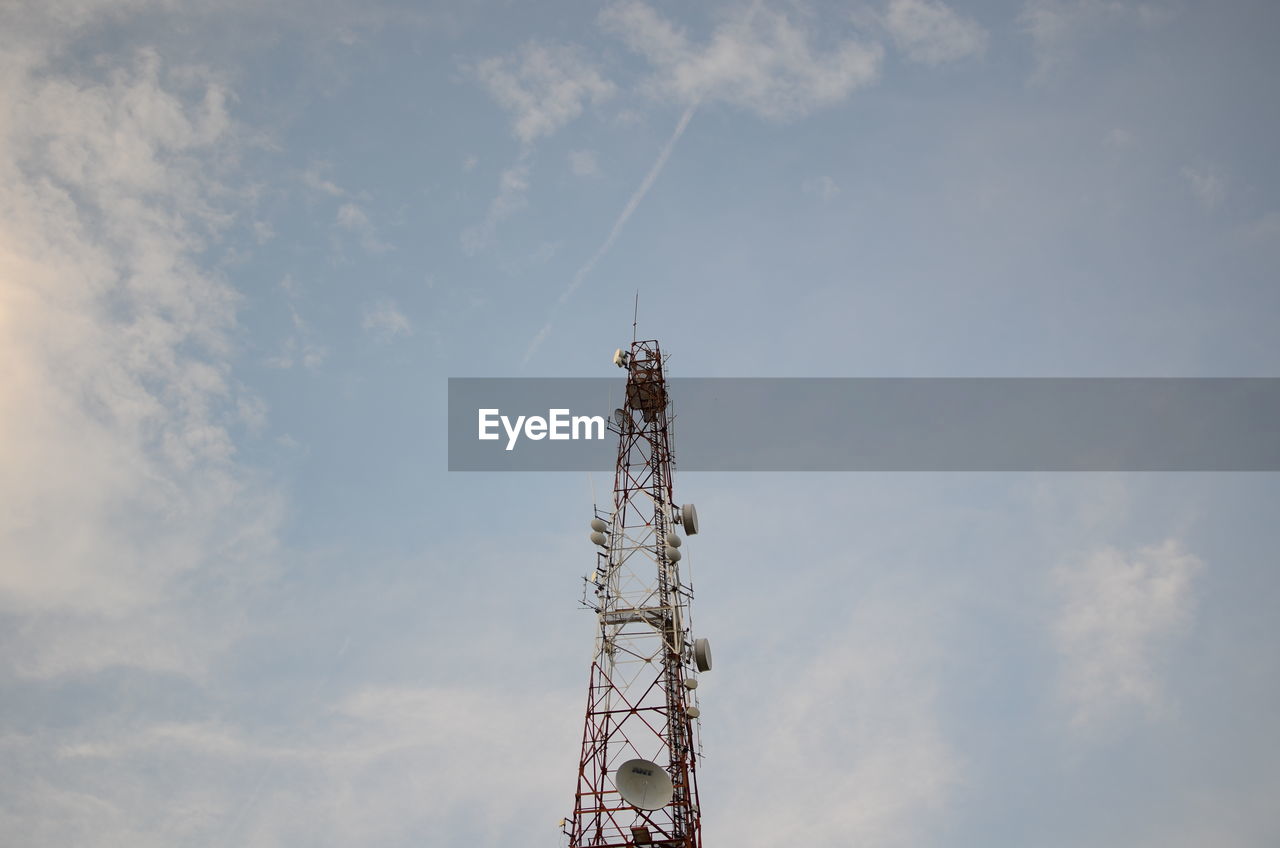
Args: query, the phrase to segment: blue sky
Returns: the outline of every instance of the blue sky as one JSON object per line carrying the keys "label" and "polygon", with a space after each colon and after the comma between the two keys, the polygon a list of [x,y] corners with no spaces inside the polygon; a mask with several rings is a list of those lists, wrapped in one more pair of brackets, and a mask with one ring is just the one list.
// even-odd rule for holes
{"label": "blue sky", "polygon": [[[1277,376],[1280,224],[1275,4],[1093,0],[531,4],[245,3],[54,1],[10,4],[0,14],[0,810],[0,831],[16,846],[560,845],[556,824],[571,808],[593,622],[575,603],[594,556],[585,531],[603,474],[447,474],[443,407],[448,376],[620,376],[608,358],[627,339],[637,290],[641,336],[661,339],[675,376]],[[741,474],[682,474],[676,497],[697,503],[705,529],[684,548],[698,587],[696,622],[718,661],[700,689],[705,756],[700,771],[707,845],[1266,846],[1280,841],[1274,519],[1280,491],[1270,474]]]}

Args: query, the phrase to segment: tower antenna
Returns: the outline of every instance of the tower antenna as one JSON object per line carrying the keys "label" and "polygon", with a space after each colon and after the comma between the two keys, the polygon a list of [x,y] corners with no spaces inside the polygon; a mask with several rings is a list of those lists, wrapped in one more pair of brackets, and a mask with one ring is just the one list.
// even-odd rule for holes
{"label": "tower antenna", "polygon": [[639,291],[637,288],[635,295],[635,299],[633,315],[633,337],[632,344],[635,345],[637,337],[638,311],[638,303]]}
{"label": "tower antenna", "polygon": [[701,848],[701,820],[695,764],[701,756],[698,687],[699,674],[711,670],[711,649],[706,638],[693,638],[691,616],[692,586],[681,573],[683,537],[698,533],[698,516],[693,504],[675,505],[673,491],[672,417],[662,355],[657,341],[632,341],[629,351],[617,350],[613,362],[627,371],[624,406],[614,411],[608,430],[619,437],[611,512],[596,509],[589,538],[597,547],[595,572],[584,583],[583,604],[596,613],[597,624],[573,814],[562,822],[570,848],[641,846],[668,848]]}

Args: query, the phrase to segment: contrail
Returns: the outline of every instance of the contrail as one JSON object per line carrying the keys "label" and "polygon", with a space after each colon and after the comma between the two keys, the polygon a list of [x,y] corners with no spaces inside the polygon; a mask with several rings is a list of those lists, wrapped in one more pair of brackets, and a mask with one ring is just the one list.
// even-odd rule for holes
{"label": "contrail", "polygon": [[[684,112],[658,157],[619,215],[606,238],[594,253],[577,271],[556,302],[556,308],[565,303],[582,284],[597,263],[611,248],[629,219],[661,173],[675,146],[687,127],[698,106],[696,100]],[[550,332],[553,323],[549,320],[534,337],[525,354],[522,364],[526,364]]]}
{"label": "contrail", "polygon": [[583,266],[576,272],[567,288],[560,296],[558,302],[563,304],[582,283],[598,261],[608,252],[633,213],[656,180],[690,121],[697,107],[696,103],[687,108],[657,159],[618,217],[604,242]]}

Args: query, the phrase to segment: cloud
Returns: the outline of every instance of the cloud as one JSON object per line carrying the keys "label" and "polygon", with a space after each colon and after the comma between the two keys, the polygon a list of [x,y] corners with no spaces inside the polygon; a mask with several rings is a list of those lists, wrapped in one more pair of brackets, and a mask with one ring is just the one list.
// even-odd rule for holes
{"label": "cloud", "polygon": [[754,740],[749,752],[722,751],[716,769],[742,775],[767,764],[770,804],[761,805],[750,795],[760,788],[753,782],[738,783],[739,794],[724,805],[737,811],[731,820],[718,824],[718,838],[725,843],[908,846],[919,844],[919,829],[931,813],[944,806],[961,774],[961,762],[944,736],[935,689],[943,651],[919,599],[884,595],[862,599],[853,606],[848,621],[833,630],[805,632],[813,651],[801,662],[784,670],[785,686],[767,687],[773,696],[753,699],[748,682],[737,692],[719,692],[713,701],[728,713],[728,704],[741,704],[735,735]]}
{"label": "cloud", "polygon": [[[535,625],[542,636],[517,651],[526,661],[505,662],[523,632],[519,624],[530,592],[489,593],[497,608],[468,599],[422,614],[422,599],[461,556],[488,575],[512,559],[510,547],[472,539],[392,567],[375,556],[360,575],[347,568],[350,553],[308,554],[252,600],[243,640],[200,686],[155,675],[108,673],[88,681],[20,686],[6,704],[0,759],[14,767],[0,770],[0,823],[8,843],[19,845],[169,846],[377,845],[412,845],[438,841],[503,846],[540,833],[553,842],[556,821],[571,808],[584,704],[578,682],[586,680],[590,641],[579,640],[583,619],[550,616]],[[441,652],[458,629],[451,617],[486,613],[492,626],[470,627],[466,641]],[[533,554],[537,563],[561,561],[581,547],[566,534],[542,546],[553,554]],[[561,662],[572,683],[549,686],[548,668]],[[460,584],[463,596],[492,586],[484,578]],[[516,580],[536,595],[544,583]],[[495,763],[492,769],[471,768],[475,762]]]}
{"label": "cloud", "polygon": [[1219,208],[1226,198],[1226,186],[1224,178],[1216,169],[1210,167],[1200,168],[1195,168],[1188,166],[1181,169],[1181,174],[1186,181],[1193,197],[1209,212]]}
{"label": "cloud", "polygon": [[[586,58],[579,48],[566,45],[550,45],[530,40],[514,56],[489,58],[468,69],[487,89],[494,100],[511,114],[513,130],[523,146],[515,164],[503,171],[500,177],[498,195],[491,201],[483,223],[465,229],[461,236],[461,247],[467,255],[476,255],[491,242],[498,224],[527,205],[526,195],[529,185],[529,157],[532,144],[539,139],[551,135],[583,113],[586,102],[599,103],[611,97],[617,89]],[[474,168],[474,157],[469,157],[465,169]]]}
{"label": "cloud", "polygon": [[413,327],[407,316],[390,299],[383,299],[373,304],[366,306],[361,326],[382,341],[390,341],[400,335],[412,335]]}
{"label": "cloud", "polygon": [[335,197],[343,197],[348,193],[342,188],[327,178],[324,173],[329,167],[327,163],[314,163],[302,173],[301,178],[304,185],[315,191]]}
{"label": "cloud", "polygon": [[379,237],[377,230],[364,207],[354,201],[352,193],[330,180],[326,174],[331,169],[328,162],[316,162],[303,171],[300,178],[303,185],[315,192],[344,200],[338,206],[335,216],[335,226],[354,235],[365,250],[370,253],[381,254],[391,250],[392,246]]}
{"label": "cloud", "polygon": [[930,66],[953,61],[984,53],[987,41],[987,32],[973,20],[961,16],[942,3],[934,0],[891,0],[885,15],[885,24],[896,44],[913,60]]}
{"label": "cloud", "polygon": [[281,344],[279,352],[265,361],[267,365],[275,368],[288,369],[298,365],[312,370],[324,362],[328,350],[314,340],[315,335],[310,325],[302,316],[298,308],[298,301],[301,296],[302,289],[299,283],[290,275],[286,274],[279,285],[288,299],[292,331]]}
{"label": "cloud", "polygon": [[1186,629],[1193,603],[1194,580],[1203,563],[1172,539],[1128,553],[1106,547],[1059,568],[1053,576],[1060,606],[1052,630],[1061,663],[1059,690],[1072,712],[1072,725],[1091,728],[1133,706],[1148,713],[1157,713],[1164,707],[1158,667],[1173,638]]}
{"label": "cloud", "polygon": [[[509,844],[540,830],[550,839],[571,787],[577,751],[562,741],[575,739],[583,708],[577,696],[524,690],[515,717],[509,692],[453,686],[366,686],[327,702],[299,705],[300,721],[284,730],[250,726],[222,719],[146,722],[134,717],[105,720],[90,728],[79,728],[50,754],[46,737],[11,735],[4,739],[5,755],[29,764],[26,781],[6,785],[0,813],[9,841],[23,845],[165,846],[417,844],[426,835],[448,833],[483,844]],[[492,769],[456,769],[457,763],[493,762]]]}
{"label": "cloud", "polygon": [[1131,150],[1137,147],[1139,143],[1138,139],[1134,132],[1128,129],[1120,127],[1117,127],[1110,130],[1104,137],[1103,142],[1106,147],[1117,150]]}
{"label": "cloud", "polygon": [[829,200],[839,195],[841,190],[836,181],[828,175],[817,178],[805,180],[802,184],[802,191],[807,194],[814,195],[824,200]]}
{"label": "cloud", "polygon": [[484,220],[481,224],[464,229],[461,238],[461,244],[464,254],[475,255],[490,244],[494,236],[498,224],[527,206],[527,196],[530,168],[526,155],[522,155],[517,163],[503,171],[499,179],[498,193],[490,203]]}
{"label": "cloud", "polygon": [[1074,42],[1085,32],[1097,24],[1099,20],[1116,14],[1119,4],[1094,0],[1081,0],[1077,3],[1066,0],[1028,0],[1019,16],[1020,21],[1032,40],[1036,61],[1036,77],[1042,77],[1065,61],[1071,50]]}
{"label": "cloud", "polygon": [[336,218],[337,225],[343,229],[356,235],[364,249],[371,253],[378,254],[387,252],[391,249],[390,245],[380,239],[374,226],[365,210],[357,204],[352,202],[346,202],[339,207]]}
{"label": "cloud", "polygon": [[511,114],[513,130],[518,139],[526,145],[551,134],[581,115],[587,102],[602,102],[614,94],[615,86],[587,61],[580,50],[572,46],[544,44],[530,40],[515,56],[490,58],[477,63],[471,70],[498,103]]}
{"label": "cloud", "polygon": [[1265,244],[1280,245],[1280,213],[1273,211],[1268,211],[1245,228],[1246,238],[1250,241]]}
{"label": "cloud", "polygon": [[750,11],[718,26],[705,44],[700,45],[647,4],[634,0],[608,5],[600,14],[600,25],[650,62],[655,72],[645,85],[652,95],[686,105],[702,102],[725,102],[772,120],[788,120],[840,102],[856,89],[876,80],[883,52],[879,45],[849,38],[824,51],[813,46],[814,34],[791,20],[785,13],[753,6]]}
{"label": "cloud", "polygon": [[1036,63],[1033,79],[1040,80],[1070,61],[1080,41],[1109,27],[1128,26],[1154,27],[1169,19],[1174,13],[1172,4],[1159,2],[1137,2],[1133,0],[1027,0],[1019,16],[1020,22],[1032,40]]}
{"label": "cloud", "polygon": [[0,69],[0,98],[9,113],[0,130],[0,358],[7,370],[0,386],[0,500],[8,505],[0,520],[0,611],[5,619],[0,664],[22,675],[46,676],[124,665],[196,675],[233,638],[234,628],[213,624],[264,571],[273,549],[279,499],[236,459],[235,432],[262,424],[262,408],[236,383],[230,368],[238,295],[222,278],[199,268],[196,258],[232,219],[233,187],[220,180],[220,164],[238,140],[224,84],[205,69],[166,67],[153,50],[100,61],[94,79],[75,76],[43,64],[43,49],[16,55]]}
{"label": "cloud", "polygon": [[596,152],[591,150],[574,150],[569,152],[568,159],[571,171],[574,175],[583,177],[590,176],[595,176],[599,175],[599,169]]}

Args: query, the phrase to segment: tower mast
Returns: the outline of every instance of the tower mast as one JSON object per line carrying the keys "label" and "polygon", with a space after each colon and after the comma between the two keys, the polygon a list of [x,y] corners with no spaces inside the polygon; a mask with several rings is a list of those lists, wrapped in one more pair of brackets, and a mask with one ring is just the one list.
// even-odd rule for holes
{"label": "tower mast", "polygon": [[697,675],[712,668],[709,643],[690,635],[690,605],[694,593],[681,574],[681,536],[698,532],[697,515],[692,504],[675,507],[672,486],[671,416],[663,359],[657,340],[633,341],[628,351],[618,350],[613,361],[628,372],[624,406],[615,412],[609,428],[619,437],[612,510],[593,519],[591,539],[599,546],[595,574],[587,579],[583,600],[597,614],[598,624],[589,684],[574,814],[565,824],[571,848],[650,845],[665,848],[702,848],[696,769],[700,748],[698,737]]}

